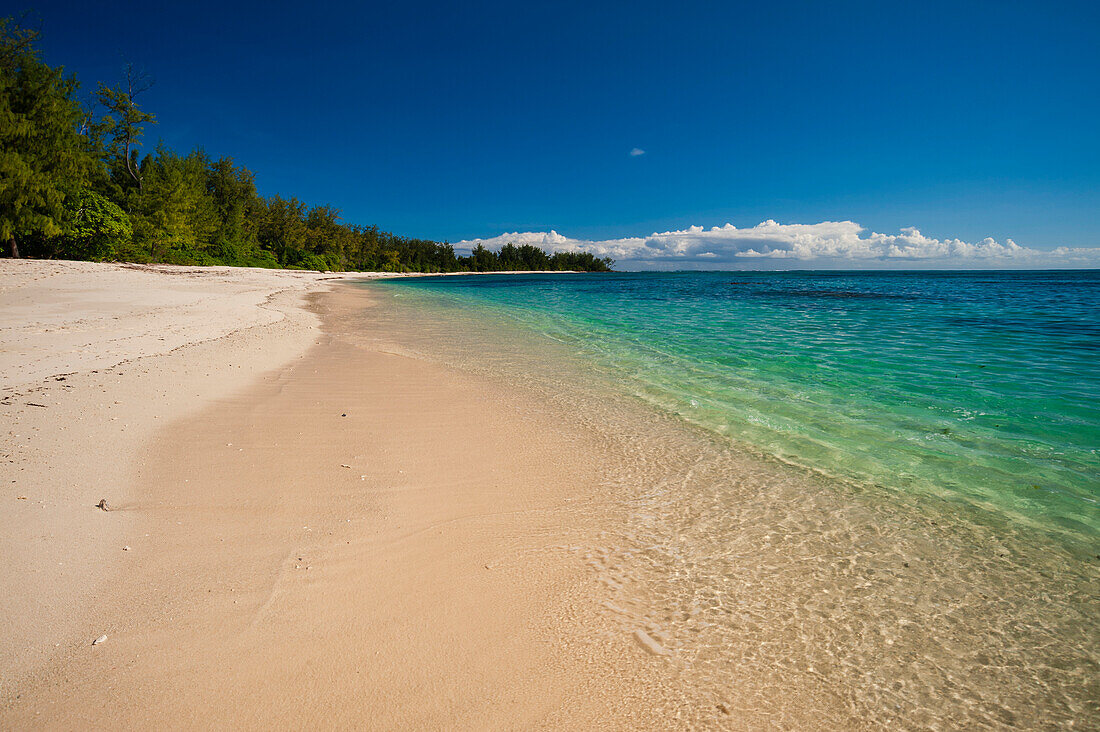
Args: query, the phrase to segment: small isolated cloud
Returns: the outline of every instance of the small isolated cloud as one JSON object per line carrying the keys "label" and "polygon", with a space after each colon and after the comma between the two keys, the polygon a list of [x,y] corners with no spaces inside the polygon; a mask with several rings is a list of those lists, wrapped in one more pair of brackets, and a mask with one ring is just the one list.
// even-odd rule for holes
{"label": "small isolated cloud", "polygon": [[640,156],[645,154],[645,150],[635,147],[631,149],[629,156],[635,157]]}
{"label": "small isolated cloud", "polygon": [[697,226],[640,237],[604,240],[585,240],[566,237],[554,231],[503,234],[496,237],[459,242],[455,249],[469,248],[479,243],[493,250],[507,243],[530,244],[552,251],[577,250],[615,259],[619,269],[787,269],[810,268],[913,269],[1095,268],[1100,266],[1100,247],[1037,249],[1023,247],[1008,238],[1003,244],[989,237],[973,244],[957,239],[938,239],[926,236],[914,227],[902,228],[898,234],[871,233],[853,221],[806,224],[782,224],[769,220],[750,228],[738,228],[731,224],[707,229]]}

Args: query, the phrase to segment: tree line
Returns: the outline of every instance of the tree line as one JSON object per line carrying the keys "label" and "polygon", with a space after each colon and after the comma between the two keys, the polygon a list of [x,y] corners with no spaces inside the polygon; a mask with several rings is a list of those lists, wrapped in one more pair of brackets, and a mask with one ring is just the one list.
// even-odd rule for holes
{"label": "tree line", "polygon": [[478,244],[468,256],[459,255],[449,243],[407,237],[342,221],[339,210],[327,205],[309,206],[293,197],[258,196],[254,174],[228,157],[213,159],[199,148],[183,156],[160,143],[150,153],[142,154],[145,131],[158,120],[137,103],[151,82],[129,64],[119,85],[98,84],[93,103],[81,103],[77,78],[42,62],[35,46],[39,34],[9,18],[0,20],[0,244],[10,256],[204,265],[224,265],[344,271],[428,272],[546,270],[609,271],[613,261],[584,252],[549,253],[535,246],[507,244],[495,253]]}

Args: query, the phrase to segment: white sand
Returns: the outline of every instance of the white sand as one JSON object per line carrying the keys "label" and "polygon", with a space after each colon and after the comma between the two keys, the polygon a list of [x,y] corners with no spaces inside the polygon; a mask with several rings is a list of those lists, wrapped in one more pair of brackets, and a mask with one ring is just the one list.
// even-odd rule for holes
{"label": "white sand", "polygon": [[4,518],[0,531],[0,603],[0,684],[45,662],[59,649],[84,640],[73,624],[83,604],[94,602],[120,551],[120,521],[99,524],[89,518],[89,508],[103,498],[119,509],[134,501],[128,477],[141,450],[157,428],[239,389],[261,374],[302,355],[318,337],[318,318],[302,308],[303,297],[346,275],[236,268],[197,268],[0,259],[0,457],[5,465],[0,490]]}
{"label": "white sand", "polygon": [[[321,294],[333,283],[316,273],[7,261],[0,262],[0,342],[5,376],[0,397],[0,446],[5,468],[0,490],[0,728],[400,728],[669,728],[676,720],[659,715],[661,686],[652,679],[667,663],[602,623],[595,583],[582,562],[562,545],[590,545],[614,512],[602,497],[599,456],[522,396],[435,365],[365,348],[360,341],[371,296],[351,289]],[[103,497],[114,509],[107,514],[93,507]]]}

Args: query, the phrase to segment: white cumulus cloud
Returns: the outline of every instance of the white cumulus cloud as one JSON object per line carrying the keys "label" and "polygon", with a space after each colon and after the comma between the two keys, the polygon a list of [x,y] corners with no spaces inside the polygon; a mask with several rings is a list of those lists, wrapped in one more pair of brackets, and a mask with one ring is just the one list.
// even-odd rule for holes
{"label": "white cumulus cloud", "polygon": [[645,150],[635,147],[630,150],[630,156],[635,157],[640,156],[645,154]]}
{"label": "white cumulus cloud", "polygon": [[896,235],[871,232],[853,221],[806,224],[780,224],[770,219],[748,229],[729,225],[707,228],[695,225],[684,230],[655,233],[642,237],[601,240],[572,239],[554,231],[505,233],[495,237],[458,242],[456,249],[468,249],[479,243],[493,250],[510,242],[517,245],[532,244],[550,251],[577,250],[615,259],[619,269],[716,269],[871,268],[952,268],[973,269],[1066,267],[1071,268],[1100,267],[1100,247],[1039,250],[1018,245],[1009,238],[1002,243],[990,238],[975,242],[927,237],[914,227],[903,228]]}

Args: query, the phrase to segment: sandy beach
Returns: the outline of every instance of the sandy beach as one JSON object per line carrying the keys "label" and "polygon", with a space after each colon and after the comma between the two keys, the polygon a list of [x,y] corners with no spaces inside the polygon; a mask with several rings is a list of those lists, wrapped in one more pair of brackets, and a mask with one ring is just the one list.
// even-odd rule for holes
{"label": "sandy beach", "polygon": [[[0,730],[686,730],[868,732],[1100,730],[1100,139],[1096,131],[1097,3],[898,4],[696,3],[631,6],[584,4],[220,3],[212,10],[179,3],[50,3],[0,15]],[[920,53],[897,52],[897,38],[919,39]]]}
{"label": "sandy beach", "polygon": [[567,546],[590,544],[599,528],[599,458],[539,406],[478,379],[371,346],[354,333],[371,297],[360,289],[333,285],[333,274],[7,261],[2,271],[4,500],[0,719],[5,728],[261,727],[280,726],[431,728],[650,726],[658,699],[645,679],[650,655],[630,637],[603,626],[591,577]]}
{"label": "sandy beach", "polygon": [[676,728],[791,729],[1066,728],[1096,720],[1095,569],[1074,547],[931,497],[842,482],[760,456],[608,387],[570,346],[472,305],[418,299],[414,283],[365,286],[328,273],[0,261],[4,519],[0,540],[0,728],[90,728],[649,729]]}

